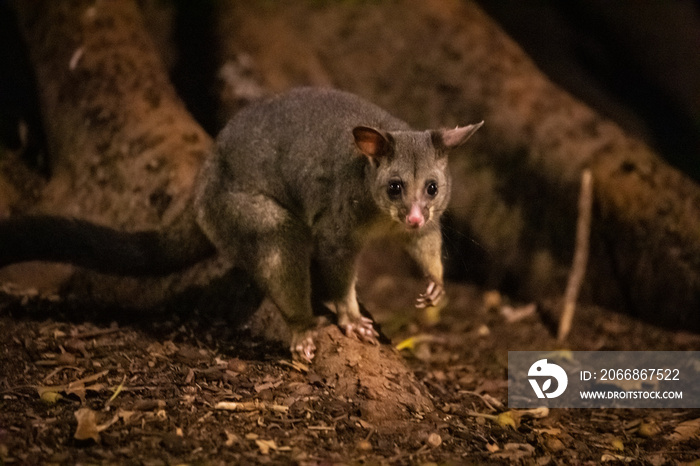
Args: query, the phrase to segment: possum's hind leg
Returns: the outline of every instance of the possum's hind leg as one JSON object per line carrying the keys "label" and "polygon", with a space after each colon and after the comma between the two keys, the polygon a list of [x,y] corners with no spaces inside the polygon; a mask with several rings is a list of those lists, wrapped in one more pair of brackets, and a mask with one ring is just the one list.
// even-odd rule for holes
{"label": "possum's hind leg", "polygon": [[365,342],[376,343],[379,335],[373,327],[372,320],[361,315],[356,293],[355,256],[349,248],[321,244],[314,260],[313,265],[312,289],[314,290],[314,298],[336,313],[339,327],[343,329],[347,336],[356,338]]}
{"label": "possum's hind leg", "polygon": [[208,206],[208,212],[199,218],[208,235],[221,251],[229,256],[235,265],[247,269],[259,286],[280,310],[292,333],[291,351],[294,357],[308,362],[312,360],[315,350],[314,340],[316,323],[311,303],[310,254],[310,233],[306,226],[273,199],[263,195],[240,192],[230,192],[215,206]]}

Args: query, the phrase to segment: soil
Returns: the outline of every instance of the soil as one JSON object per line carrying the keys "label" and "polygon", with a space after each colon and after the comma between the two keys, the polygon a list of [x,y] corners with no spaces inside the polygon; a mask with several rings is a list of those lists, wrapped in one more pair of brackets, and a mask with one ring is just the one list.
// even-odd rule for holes
{"label": "soil", "polygon": [[387,264],[374,254],[365,261],[359,295],[394,344],[404,343],[403,357],[430,394],[436,410],[430,413],[414,412],[403,430],[367,421],[373,417],[359,408],[358,400],[338,397],[331,382],[314,373],[314,368],[291,363],[283,342],[262,339],[255,330],[254,317],[243,327],[230,326],[224,318],[203,315],[195,309],[171,309],[157,316],[130,315],[122,310],[81,308],[63,299],[5,287],[0,304],[0,362],[0,458],[6,464],[75,463],[198,464],[405,464],[524,463],[531,464],[586,463],[679,464],[696,460],[700,454],[697,410],[637,409],[551,409],[540,418],[507,409],[507,351],[512,350],[690,350],[700,346],[700,335],[665,330],[600,308],[583,306],[578,309],[569,343],[558,346],[550,322],[555,303],[509,303],[506,297],[463,283],[448,283],[449,302],[437,316],[413,309],[410,302],[423,286],[397,261]]}

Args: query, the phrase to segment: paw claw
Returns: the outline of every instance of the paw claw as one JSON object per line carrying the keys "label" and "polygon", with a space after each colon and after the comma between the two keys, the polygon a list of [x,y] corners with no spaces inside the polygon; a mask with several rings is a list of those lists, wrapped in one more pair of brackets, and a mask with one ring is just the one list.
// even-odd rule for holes
{"label": "paw claw", "polygon": [[444,295],[444,288],[439,284],[431,280],[427,287],[426,292],[419,295],[416,301],[415,307],[422,309],[423,308],[431,306],[436,306],[440,301]]}
{"label": "paw claw", "polygon": [[306,332],[296,333],[293,334],[292,342],[290,349],[293,359],[307,363],[311,363],[315,355],[316,346],[313,342],[316,332],[311,330]]}
{"label": "paw claw", "polygon": [[379,334],[373,327],[373,323],[371,319],[364,317],[360,317],[358,320],[347,324],[343,326],[345,335],[351,338],[354,338],[365,343],[378,344],[377,340],[376,340]]}

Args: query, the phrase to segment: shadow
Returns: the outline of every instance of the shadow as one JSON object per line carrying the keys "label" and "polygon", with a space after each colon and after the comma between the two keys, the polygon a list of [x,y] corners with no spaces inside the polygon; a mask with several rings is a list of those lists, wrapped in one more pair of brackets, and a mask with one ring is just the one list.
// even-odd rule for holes
{"label": "shadow", "polygon": [[[260,360],[270,358],[289,359],[288,343],[289,331],[279,311],[252,282],[246,273],[239,269],[234,268],[204,286],[191,287],[150,308],[139,308],[109,304],[95,300],[65,299],[55,300],[38,297],[21,297],[0,293],[0,315],[4,314],[14,319],[35,321],[50,320],[75,324],[90,322],[102,326],[117,324],[120,328],[127,328],[145,333],[159,340],[189,341],[194,343],[205,342],[207,346],[216,347],[227,355],[250,360]],[[315,315],[330,325],[337,325],[336,316],[324,306],[319,305],[314,308]],[[375,323],[375,328],[379,334],[378,340],[380,344],[391,344],[391,340],[384,334],[380,326]],[[373,318],[361,302],[359,308],[365,317]]]}
{"label": "shadow", "polygon": [[104,303],[96,300],[74,299],[68,298],[57,300],[35,297],[23,297],[0,293],[0,313],[14,319],[35,321],[48,320],[65,322],[74,324],[89,322],[102,326],[108,326],[115,323],[120,327],[140,331],[158,339],[173,339],[180,341],[206,342],[208,346],[218,347],[230,355],[246,359],[260,359],[271,354],[281,358],[288,357],[286,346],[261,336],[249,328],[249,322],[260,311],[264,296],[258,288],[254,286],[245,273],[237,269],[233,269],[205,286],[191,287],[150,308],[137,308]]}
{"label": "shadow", "polygon": [[215,2],[194,2],[182,0],[176,0],[175,32],[174,39],[178,53],[178,59],[171,73],[171,79],[177,90],[179,96],[183,98],[188,109],[203,128],[211,135],[215,135],[220,129],[216,118],[219,99],[216,94],[217,58],[216,39],[214,35],[214,20]]}
{"label": "shadow", "polygon": [[0,1],[0,62],[4,64],[0,69],[0,145],[13,150],[19,150],[23,160],[29,167],[38,171],[44,176],[49,176],[49,166],[45,154],[46,142],[39,107],[37,85],[26,48],[21,36],[14,11],[7,1]]}

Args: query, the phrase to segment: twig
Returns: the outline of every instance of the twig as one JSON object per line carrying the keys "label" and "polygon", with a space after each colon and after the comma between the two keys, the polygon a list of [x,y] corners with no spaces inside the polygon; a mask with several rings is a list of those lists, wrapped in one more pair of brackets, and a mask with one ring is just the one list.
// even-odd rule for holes
{"label": "twig", "polygon": [[570,331],[574,315],[577,299],[586,270],[589,253],[592,207],[592,175],[590,169],[585,169],[582,174],[576,237],[575,254],[564,297],[564,306],[558,331],[558,339],[560,343],[566,339]]}
{"label": "twig", "polygon": [[[503,408],[503,404],[498,400],[488,395],[488,397],[474,391],[460,390],[458,394],[466,394],[478,397],[487,407],[489,410],[496,411]],[[492,402],[498,403],[498,406],[494,406]]]}

